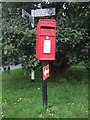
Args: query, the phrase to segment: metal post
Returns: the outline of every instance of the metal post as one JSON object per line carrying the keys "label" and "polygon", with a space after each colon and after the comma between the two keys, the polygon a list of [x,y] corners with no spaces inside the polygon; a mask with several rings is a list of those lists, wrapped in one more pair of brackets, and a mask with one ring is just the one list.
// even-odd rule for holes
{"label": "metal post", "polygon": [[47,65],[48,62],[46,61],[42,61],[42,94],[43,100],[42,98],[43,102],[43,107],[47,108],[47,79],[45,80],[43,80],[43,73],[44,75],[43,71],[43,67]]}
{"label": "metal post", "polygon": [[8,74],[10,74],[10,67],[9,65],[7,70]]}
{"label": "metal post", "polygon": [[33,82],[35,78],[34,74],[35,76],[34,69],[32,67],[31,72],[31,79]]}
{"label": "metal post", "polygon": [[31,24],[32,28],[34,28],[34,10],[31,10],[32,21]]}

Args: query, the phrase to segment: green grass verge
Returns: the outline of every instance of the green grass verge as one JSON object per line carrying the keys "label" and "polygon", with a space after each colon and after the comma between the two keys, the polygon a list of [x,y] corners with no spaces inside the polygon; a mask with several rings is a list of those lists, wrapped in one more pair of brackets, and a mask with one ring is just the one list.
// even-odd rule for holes
{"label": "green grass verge", "polygon": [[48,101],[48,105],[47,109],[44,109],[42,105],[42,89],[41,68],[38,68],[36,71],[35,76],[35,80],[34,84],[30,79],[28,73],[24,76],[22,71],[21,69],[13,70],[12,70],[10,74],[4,73],[3,71],[2,76],[2,81],[3,85],[2,86],[3,90],[2,99],[3,100],[2,105],[3,109],[2,113],[1,113],[4,118],[87,118],[88,116],[88,85],[87,72],[84,67],[76,67],[72,66],[74,67],[69,68],[63,76],[62,78],[61,75],[55,76],[52,78],[51,76],[47,81],[47,89]]}
{"label": "green grass verge", "polygon": [[[3,111],[2,110],[2,72],[0,72],[0,113]],[[0,114],[0,120],[1,120],[2,117],[1,114]]]}

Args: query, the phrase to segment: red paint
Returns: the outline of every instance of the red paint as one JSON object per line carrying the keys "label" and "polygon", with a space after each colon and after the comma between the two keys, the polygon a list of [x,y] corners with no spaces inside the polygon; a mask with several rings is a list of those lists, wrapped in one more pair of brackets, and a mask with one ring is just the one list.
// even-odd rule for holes
{"label": "red paint", "polygon": [[[52,19],[48,20],[50,19],[40,19],[37,25],[36,41],[36,58],[38,58],[40,60],[55,60],[55,44],[56,30],[56,21],[54,20],[50,20]],[[50,45],[50,49],[49,47],[50,51],[51,52],[47,53],[48,52],[44,53],[44,50],[48,51],[46,50],[48,46],[44,47],[45,46],[44,43],[45,43],[44,40],[49,40],[50,42],[49,41]]]}

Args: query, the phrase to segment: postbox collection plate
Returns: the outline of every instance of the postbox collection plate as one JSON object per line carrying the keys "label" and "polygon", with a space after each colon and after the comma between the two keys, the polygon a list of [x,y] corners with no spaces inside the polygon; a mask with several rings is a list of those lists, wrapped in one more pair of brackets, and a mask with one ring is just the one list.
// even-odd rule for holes
{"label": "postbox collection plate", "polygon": [[43,53],[51,53],[51,41],[49,40],[44,40],[44,45],[43,49],[44,47]]}

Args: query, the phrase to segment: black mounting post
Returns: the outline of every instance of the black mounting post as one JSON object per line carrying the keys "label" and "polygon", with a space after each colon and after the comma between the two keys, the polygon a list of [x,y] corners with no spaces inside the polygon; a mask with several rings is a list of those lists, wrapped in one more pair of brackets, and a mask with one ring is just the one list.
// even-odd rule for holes
{"label": "black mounting post", "polygon": [[48,63],[48,61],[42,61],[42,94],[43,106],[45,108],[47,108],[47,78],[45,81],[43,78],[43,73],[44,75],[43,71],[43,67],[47,65]]}

